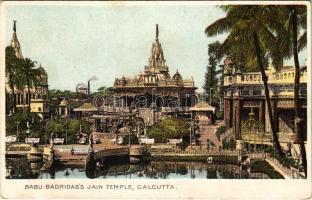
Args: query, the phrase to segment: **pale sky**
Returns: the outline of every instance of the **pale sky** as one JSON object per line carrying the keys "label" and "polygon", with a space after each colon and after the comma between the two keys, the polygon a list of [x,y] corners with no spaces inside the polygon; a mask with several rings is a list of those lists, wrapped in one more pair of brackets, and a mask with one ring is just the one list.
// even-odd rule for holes
{"label": "pale sky", "polygon": [[[21,45],[23,56],[39,62],[48,72],[50,89],[74,90],[78,82],[86,83],[90,77],[95,76],[99,79],[91,83],[91,92],[102,86],[112,87],[115,77],[124,76],[133,77],[143,70],[148,61],[152,44],[155,39],[155,24],[159,23],[159,39],[162,45],[165,57],[171,76],[178,69],[183,78],[194,78],[195,84],[201,92],[204,81],[204,75],[208,61],[207,49],[209,44],[219,39],[223,40],[224,36],[209,38],[205,35],[204,30],[211,23],[226,15],[223,11],[215,6],[209,5],[146,5],[118,6],[110,4],[99,6],[57,6],[37,5],[25,6],[7,5],[5,10],[6,44],[9,45],[12,35],[13,20],[17,20],[17,34]],[[306,57],[306,50],[300,54],[300,64],[303,64]]]}

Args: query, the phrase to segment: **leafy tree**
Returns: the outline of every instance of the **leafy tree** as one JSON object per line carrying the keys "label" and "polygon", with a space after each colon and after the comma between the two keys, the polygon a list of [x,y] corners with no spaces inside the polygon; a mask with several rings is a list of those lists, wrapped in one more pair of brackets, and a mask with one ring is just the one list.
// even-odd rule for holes
{"label": "leafy tree", "polygon": [[110,96],[112,93],[112,88],[110,87],[108,88],[104,86],[103,86],[99,88],[98,87],[97,92],[95,92],[91,95],[96,96],[100,96],[98,95],[105,96]]}
{"label": "leafy tree", "polygon": [[49,97],[52,98],[60,98],[62,97],[67,99],[71,99],[76,97],[76,93],[72,91],[68,90],[60,91],[62,90],[51,89],[53,90],[49,90]]}
{"label": "leafy tree", "polygon": [[147,130],[147,136],[155,139],[155,142],[159,143],[163,143],[167,142],[168,139],[172,139],[174,138],[176,139],[185,138],[189,136],[188,124],[184,121],[176,118],[166,118],[168,119],[164,119],[157,123]]}
{"label": "leafy tree", "polygon": [[222,69],[217,69],[217,65],[218,65],[220,58],[220,54],[219,56],[221,45],[218,40],[216,42],[209,44],[208,47],[209,64],[208,64],[206,73],[205,74],[205,82],[203,87],[205,95],[207,96],[210,104],[215,107],[219,107],[218,101],[219,101],[221,97],[220,94],[222,94],[221,88],[222,84],[221,80],[222,78]]}
{"label": "leafy tree", "polygon": [[80,124],[81,126],[81,132],[87,134],[91,133],[90,132],[90,128],[91,126],[89,122],[84,120],[74,119],[70,119],[56,118],[48,122],[48,126],[47,124],[48,130],[48,134],[54,133],[58,137],[66,138],[66,130],[67,132],[67,143],[69,144],[77,142],[75,139],[76,138],[76,134],[80,131]]}

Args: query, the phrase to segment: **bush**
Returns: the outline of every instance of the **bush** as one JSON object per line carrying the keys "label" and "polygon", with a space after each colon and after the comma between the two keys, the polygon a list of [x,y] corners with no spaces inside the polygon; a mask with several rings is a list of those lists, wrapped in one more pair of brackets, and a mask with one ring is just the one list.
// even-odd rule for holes
{"label": "bush", "polygon": [[211,148],[216,146],[215,145],[210,139],[207,139],[207,148]]}
{"label": "bush", "polygon": [[236,147],[236,142],[234,138],[232,136],[231,139],[229,141],[225,140],[222,141],[222,145],[224,149],[229,149],[234,150]]}
{"label": "bush", "polygon": [[183,142],[185,138],[189,136],[188,124],[184,121],[176,118],[167,118],[155,124],[150,128],[147,131],[147,136],[150,138],[154,138],[156,143],[166,143],[168,139],[178,139],[183,138]]}
{"label": "bush", "polygon": [[17,124],[18,125],[20,140],[26,137],[27,124],[27,120],[29,122],[30,130],[30,135],[28,135],[32,137],[36,137],[39,135],[43,132],[43,124],[42,119],[35,113],[31,113],[28,115],[27,109],[23,111],[18,111],[12,115],[10,116],[6,116],[6,136],[12,135],[16,135],[17,128]]}
{"label": "bush", "polygon": [[278,152],[271,147],[271,148],[266,149],[265,152],[270,154],[270,155],[276,159],[283,165],[289,168],[291,167],[289,166],[298,167],[296,166],[296,162],[293,158],[289,157],[286,157],[282,158],[278,153]]}
{"label": "bush", "polygon": [[219,141],[220,141],[220,137],[226,130],[226,126],[221,126],[217,128],[216,135]]}
{"label": "bush", "polygon": [[190,143],[189,136],[183,136],[182,138],[182,142],[177,145],[179,147],[183,150],[187,148],[188,147]]}
{"label": "bush", "polygon": [[81,131],[86,134],[89,134],[90,132],[90,124],[88,121],[75,119],[70,119],[66,120],[62,118],[57,118],[47,122],[48,132],[48,137],[50,137],[50,134],[53,133],[55,134],[55,137],[61,137],[65,139],[66,137],[66,127],[67,129],[67,142],[68,144],[72,144],[78,142],[77,140],[76,142],[76,135],[78,131],[79,133],[80,127],[81,124]]}

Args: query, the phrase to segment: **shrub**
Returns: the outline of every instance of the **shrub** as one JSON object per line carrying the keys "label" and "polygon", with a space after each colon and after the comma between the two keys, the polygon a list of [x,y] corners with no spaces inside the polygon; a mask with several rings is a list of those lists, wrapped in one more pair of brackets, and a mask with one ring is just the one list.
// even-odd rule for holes
{"label": "shrub", "polygon": [[182,138],[186,138],[189,134],[188,125],[185,121],[175,118],[167,118],[155,124],[150,128],[147,131],[147,136],[150,138],[154,138],[156,143],[166,143],[168,139],[173,139],[173,138],[177,139]]}
{"label": "shrub", "polygon": [[48,137],[50,137],[50,134],[53,133],[55,134],[55,137],[59,137],[66,138],[66,128],[67,130],[67,143],[70,144],[77,142],[76,139],[76,135],[78,131],[79,133],[80,127],[81,124],[81,131],[86,134],[89,134],[90,132],[90,124],[88,121],[75,119],[70,119],[66,120],[61,118],[57,118],[47,122],[48,132]]}
{"label": "shrub", "polygon": [[278,153],[278,152],[271,147],[272,148],[268,148],[264,151],[267,153],[268,153],[273,157],[278,160],[281,164],[289,168],[291,167],[289,166],[298,167],[296,166],[296,162],[293,158],[289,157],[286,157],[282,158]]}
{"label": "shrub", "polygon": [[229,141],[225,140],[222,141],[222,145],[224,149],[229,149],[234,150],[236,147],[236,142],[234,138],[232,136]]}
{"label": "shrub", "polygon": [[215,144],[209,139],[207,139],[207,148],[211,148],[215,146]]}
{"label": "shrub", "polygon": [[221,126],[217,128],[216,135],[219,141],[220,141],[220,136],[226,131],[226,127],[225,126]]}

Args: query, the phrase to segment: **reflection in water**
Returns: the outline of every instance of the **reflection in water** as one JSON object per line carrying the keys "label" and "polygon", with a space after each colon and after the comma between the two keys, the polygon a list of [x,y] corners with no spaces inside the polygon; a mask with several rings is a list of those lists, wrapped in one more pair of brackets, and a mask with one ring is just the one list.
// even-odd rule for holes
{"label": "reflection in water", "polygon": [[7,178],[11,178],[15,179],[20,178],[50,179],[67,178],[88,178],[92,179],[96,178],[135,179],[160,179],[181,178],[204,179],[234,179],[257,178],[268,178],[267,174],[257,173],[248,173],[247,170],[241,170],[240,166],[227,164],[210,164],[202,162],[160,162],[152,161],[148,163],[142,163],[134,165],[124,162],[104,165],[100,167],[96,167],[91,170],[85,170],[81,167],[73,167],[55,166],[52,170],[45,172],[40,171],[43,163],[30,163],[25,159],[16,158],[12,159],[6,159],[7,173]]}
{"label": "reflection in water", "polygon": [[6,158],[6,177],[10,179],[25,179],[30,178],[34,179],[38,178],[40,174],[40,170],[42,166],[42,163],[40,162],[28,162],[26,157],[22,157],[20,158]]}

